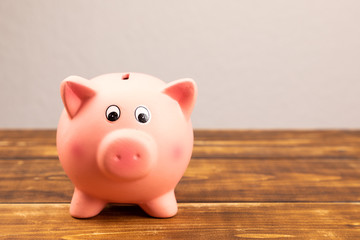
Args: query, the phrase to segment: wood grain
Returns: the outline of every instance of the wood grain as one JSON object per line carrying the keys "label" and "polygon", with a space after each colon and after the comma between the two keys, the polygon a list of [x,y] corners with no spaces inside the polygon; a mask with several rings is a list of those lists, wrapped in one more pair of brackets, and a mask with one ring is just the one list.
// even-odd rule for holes
{"label": "wood grain", "polygon": [[56,141],[56,130],[0,130],[0,159],[24,158],[57,158]]}
{"label": "wood grain", "polygon": [[[257,202],[288,202],[305,201],[316,202],[339,201],[360,201],[360,161],[351,159],[342,159],[338,161],[331,159],[294,159],[288,160],[236,159],[192,159],[190,164],[184,176],[176,188],[176,195],[179,202],[234,202],[238,201]],[[0,187],[1,191],[0,202],[70,202],[73,190],[73,186],[63,171],[58,159],[27,159],[23,160],[0,160]]]}
{"label": "wood grain", "polygon": [[73,186],[61,167],[60,162],[56,159],[29,159],[17,160],[13,159],[11,160],[0,160],[0,190],[1,188],[0,202],[56,202],[70,202],[73,190]]}
{"label": "wood grain", "polygon": [[[319,131],[305,131],[287,130],[279,131],[267,130],[263,131],[247,130],[235,130],[231,131],[219,130],[194,130],[195,141],[194,145],[193,158],[252,158],[265,159],[316,158],[359,158],[360,154],[360,131],[333,130]],[[0,130],[0,159],[39,158],[57,158],[57,152],[55,144],[55,140],[56,134],[55,130]]]}
{"label": "wood grain", "polygon": [[226,202],[230,201],[237,202],[291,202],[302,201],[307,202],[348,201],[360,201],[360,161],[343,159],[339,162],[332,159],[302,159],[280,160],[236,159],[238,160],[228,159],[193,159],[188,169],[176,190],[179,201],[204,202]]}
{"label": "wood grain", "polygon": [[86,220],[72,219],[68,212],[73,186],[63,171],[57,156],[55,137],[55,130],[0,130],[0,239],[217,239],[345,239],[356,240],[360,239],[360,130],[334,130],[312,131],[285,130],[281,131],[269,130],[264,131],[250,130],[196,130],[193,155],[189,167],[176,189],[176,194],[179,204],[179,214],[172,219],[159,219],[148,217],[138,206],[124,205],[110,205],[97,217]]}
{"label": "wood grain", "polygon": [[311,131],[287,130],[281,131],[268,130],[264,131],[248,130],[221,131],[221,130],[198,130],[194,132],[195,138],[193,157],[220,158],[238,158],[277,159],[306,158],[337,158],[353,158],[358,159],[360,155],[360,131],[341,131],[337,130]]}
{"label": "wood grain", "polygon": [[133,239],[249,239],[359,239],[360,233],[360,203],[314,203],[310,204],[296,203],[180,203],[178,216],[168,219],[149,218],[140,208],[133,206],[112,206],[106,209],[98,216],[91,219],[81,220],[71,218],[68,214],[68,204],[0,204],[0,239]]}

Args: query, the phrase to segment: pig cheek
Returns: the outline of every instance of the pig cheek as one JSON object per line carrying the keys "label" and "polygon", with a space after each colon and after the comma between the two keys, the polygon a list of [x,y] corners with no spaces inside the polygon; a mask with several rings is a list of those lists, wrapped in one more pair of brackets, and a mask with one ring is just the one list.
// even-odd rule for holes
{"label": "pig cheek", "polygon": [[182,159],[183,154],[183,150],[181,146],[177,145],[175,145],[172,150],[172,156],[174,160],[174,161],[178,161]]}
{"label": "pig cheek", "polygon": [[88,161],[86,160],[91,159],[92,159],[92,155],[93,153],[89,147],[87,149],[82,143],[78,142],[72,142],[70,148],[72,159],[76,161],[73,161],[72,163],[73,167],[78,166],[82,166],[82,168],[89,165]]}
{"label": "pig cheek", "polygon": [[73,157],[78,158],[83,157],[84,153],[84,150],[82,146],[80,146],[82,145],[76,142],[73,142],[71,145],[71,150],[72,156],[75,156]]}
{"label": "pig cheek", "polygon": [[86,179],[85,175],[90,174],[95,174],[94,170],[97,168],[93,157],[94,153],[85,145],[81,143],[77,142],[73,142],[70,147],[69,149],[70,157],[67,162],[67,169],[72,176],[78,178],[82,175],[82,178]]}

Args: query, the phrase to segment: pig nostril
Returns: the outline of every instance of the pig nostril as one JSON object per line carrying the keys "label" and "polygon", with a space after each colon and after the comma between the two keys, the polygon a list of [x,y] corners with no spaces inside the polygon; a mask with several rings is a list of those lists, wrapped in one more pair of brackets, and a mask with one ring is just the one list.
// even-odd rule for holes
{"label": "pig nostril", "polygon": [[[132,155],[132,160],[136,161],[141,159],[141,155],[139,153],[135,153],[137,154]],[[117,162],[118,162],[122,160],[122,156],[119,154],[117,154],[114,156],[114,160]]]}
{"label": "pig nostril", "polygon": [[136,154],[133,156],[133,160],[135,160],[135,161],[140,159],[141,158],[140,154],[136,153],[138,154]]}

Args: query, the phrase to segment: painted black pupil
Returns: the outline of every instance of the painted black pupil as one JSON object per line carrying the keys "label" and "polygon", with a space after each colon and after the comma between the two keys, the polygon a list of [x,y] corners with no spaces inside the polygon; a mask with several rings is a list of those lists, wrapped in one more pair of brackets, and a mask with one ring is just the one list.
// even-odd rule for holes
{"label": "painted black pupil", "polygon": [[138,116],[138,121],[142,123],[146,123],[148,121],[149,117],[144,113],[140,113]]}
{"label": "painted black pupil", "polygon": [[119,117],[118,113],[116,112],[110,112],[107,117],[108,120],[111,121],[116,121]]}

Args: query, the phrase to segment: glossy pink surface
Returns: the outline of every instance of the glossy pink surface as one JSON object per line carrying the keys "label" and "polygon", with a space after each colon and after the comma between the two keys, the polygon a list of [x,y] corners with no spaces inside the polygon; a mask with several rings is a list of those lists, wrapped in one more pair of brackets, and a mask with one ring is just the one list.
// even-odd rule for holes
{"label": "glossy pink surface", "polygon": [[141,207],[151,216],[164,218],[174,216],[177,212],[177,205],[174,193],[174,189],[184,173],[190,160],[193,146],[193,131],[190,119],[197,95],[196,85],[192,79],[181,79],[167,84],[154,77],[138,73],[115,73],[100,76],[90,80],[75,76],[68,77],[61,83],[61,95],[65,108],[60,118],[57,133],[57,147],[60,161],[65,171],[75,186],[75,189],[70,208],[70,215],[79,218],[88,218],[96,215],[109,203],[132,203],[137,204]]}

